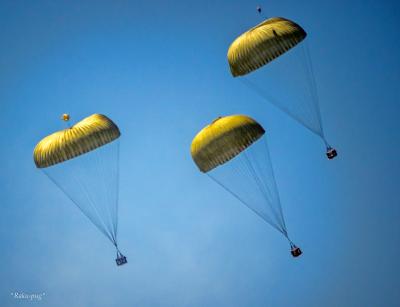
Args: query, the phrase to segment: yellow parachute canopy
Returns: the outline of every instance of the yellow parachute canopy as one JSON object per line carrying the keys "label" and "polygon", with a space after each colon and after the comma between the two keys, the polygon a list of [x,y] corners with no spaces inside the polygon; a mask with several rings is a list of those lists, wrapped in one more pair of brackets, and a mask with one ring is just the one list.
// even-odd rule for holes
{"label": "yellow parachute canopy", "polygon": [[34,162],[38,168],[44,168],[69,160],[93,150],[117,139],[120,135],[119,128],[110,119],[103,115],[99,114],[94,114],[79,122],[70,128],[56,132],[42,139],[36,146],[34,150]]}
{"label": "yellow parachute canopy", "polygon": [[232,116],[220,117],[215,120],[209,125],[202,129],[194,138],[191,145],[191,154],[194,161],[198,167],[202,172],[207,172],[224,163],[230,160],[248,147],[262,136],[265,132],[262,126],[253,119],[244,115],[230,115]]}
{"label": "yellow parachute canopy", "polygon": [[227,56],[231,72],[234,77],[245,75],[265,65],[283,54],[302,41],[307,35],[305,31],[297,24],[289,20],[279,17],[275,17],[266,20],[241,35],[233,42],[229,48]]}

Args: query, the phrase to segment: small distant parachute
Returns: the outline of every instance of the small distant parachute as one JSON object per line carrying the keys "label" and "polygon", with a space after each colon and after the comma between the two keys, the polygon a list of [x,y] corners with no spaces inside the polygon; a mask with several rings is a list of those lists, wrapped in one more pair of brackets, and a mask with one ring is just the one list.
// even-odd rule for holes
{"label": "small distant parachute", "polygon": [[209,177],[287,238],[290,242],[292,255],[297,258],[302,252],[289,238],[278,191],[275,180],[263,127],[253,119],[244,115],[232,115],[218,118],[199,132],[194,138],[191,145],[191,157],[201,172],[206,173]]}
{"label": "small distant parachute", "polygon": [[[70,199],[82,212],[115,246],[117,253],[117,265],[127,263],[126,257],[119,251],[117,241],[118,219],[119,151],[119,143],[120,131],[116,124],[107,117],[100,114],[93,114],[69,128],[54,133],[44,138],[36,145],[33,155],[36,167],[42,170]],[[67,122],[70,118],[69,114],[63,114],[61,119]]]}
{"label": "small distant parachute", "polygon": [[[280,17],[273,17],[262,22],[236,38],[230,46],[227,55],[231,73],[233,77],[241,77],[245,84],[264,98],[269,101],[313,132],[321,137],[326,145],[328,158],[332,159],[337,155],[336,150],[331,147],[326,140],[323,130],[318,97],[311,61],[307,47],[303,42],[307,35],[303,28],[294,22]],[[294,57],[291,50],[298,48],[301,54]],[[258,75],[260,82],[255,82]],[[283,70],[286,74],[282,75]],[[294,90],[289,87],[293,86]]]}

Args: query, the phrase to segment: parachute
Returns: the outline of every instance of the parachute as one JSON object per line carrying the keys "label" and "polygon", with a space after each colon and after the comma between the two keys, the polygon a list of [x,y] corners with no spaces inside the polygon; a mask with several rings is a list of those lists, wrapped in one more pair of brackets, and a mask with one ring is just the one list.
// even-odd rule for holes
{"label": "parachute", "polygon": [[283,235],[289,240],[293,257],[300,256],[301,251],[289,238],[278,191],[275,180],[263,127],[253,119],[244,115],[232,115],[218,118],[199,132],[194,138],[191,145],[191,157],[201,172],[205,173],[214,181]]}
{"label": "parachute", "polygon": [[[118,224],[118,196],[119,174],[119,143],[120,131],[116,124],[107,117],[100,114],[93,114],[69,128],[56,132],[42,139],[35,147],[33,156],[36,167],[42,170],[50,179],[115,246],[117,253],[117,265],[125,264],[127,261],[118,248],[117,238]],[[62,120],[66,121],[70,120],[69,114],[62,114]]]}
{"label": "parachute", "polygon": [[326,153],[329,159],[334,158],[338,153],[329,145],[326,139],[323,128],[319,105],[319,100],[309,52],[305,39],[307,34],[299,25],[287,19],[279,17],[273,17],[262,22],[236,38],[230,46],[227,55],[231,73],[233,77],[240,77],[244,84],[253,90],[265,99],[279,108],[314,133],[321,137],[325,144],[327,149]]}

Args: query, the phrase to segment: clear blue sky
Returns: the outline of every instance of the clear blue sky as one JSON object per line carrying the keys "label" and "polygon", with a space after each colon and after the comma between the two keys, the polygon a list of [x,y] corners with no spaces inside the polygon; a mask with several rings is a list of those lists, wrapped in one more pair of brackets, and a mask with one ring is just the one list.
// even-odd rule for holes
{"label": "clear blue sky", "polygon": [[[219,306],[395,306],[399,304],[400,200],[398,189],[399,160],[400,8],[398,1],[288,1],[263,2],[266,16],[282,16],[295,20],[307,30],[321,101],[322,114],[328,139],[338,148],[339,157],[331,162],[325,158],[322,141],[269,105],[230,75],[226,59],[227,47],[236,36],[259,21],[255,13],[256,1],[0,1],[0,154],[2,163],[0,179],[1,210],[0,219],[0,306],[38,305],[49,306]],[[115,267],[115,252],[111,244],[34,165],[31,152],[39,139],[62,127],[58,117],[67,111],[77,120],[96,112],[107,114],[122,130],[119,241],[130,262],[125,267]],[[293,238],[305,251],[300,259],[290,257],[287,241],[267,224],[198,171],[190,158],[190,141],[197,131],[217,116],[241,113],[254,117],[267,129],[271,154],[289,230]],[[41,302],[15,300],[10,292],[46,293]]]}

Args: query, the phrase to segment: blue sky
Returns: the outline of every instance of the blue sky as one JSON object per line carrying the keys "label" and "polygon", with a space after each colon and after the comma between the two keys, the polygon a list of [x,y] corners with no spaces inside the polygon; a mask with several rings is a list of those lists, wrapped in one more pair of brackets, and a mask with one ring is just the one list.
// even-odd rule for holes
{"label": "blue sky", "polygon": [[[0,219],[0,306],[40,305],[50,306],[396,306],[400,300],[398,276],[400,198],[398,192],[400,142],[399,133],[400,5],[395,1],[288,1],[262,2],[266,16],[283,16],[296,21],[306,29],[320,95],[323,121],[328,140],[338,148],[339,158],[327,161],[320,139],[277,110],[230,76],[226,56],[227,47],[237,35],[260,21],[254,10],[258,2],[244,1],[35,1],[0,1],[0,130],[2,170],[0,177],[1,210]],[[32,151],[36,143],[47,134],[62,128],[59,116],[66,111],[78,120],[93,113],[105,113],[118,124],[122,132],[119,237],[121,249],[128,257],[128,266],[115,267],[113,246],[33,164]],[[305,251],[302,257],[294,260],[289,254],[287,241],[263,221],[197,170],[189,154],[190,143],[196,132],[216,117],[243,112],[255,118],[266,128],[272,160],[289,230],[293,238]],[[11,292],[45,293],[41,301],[16,300]]]}

